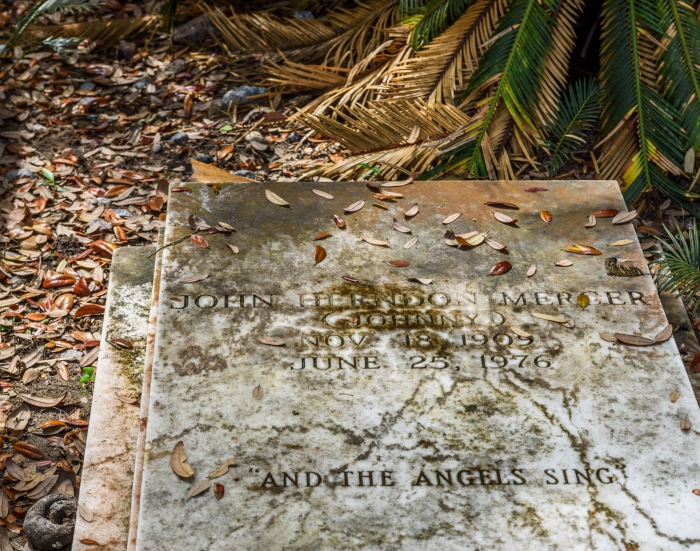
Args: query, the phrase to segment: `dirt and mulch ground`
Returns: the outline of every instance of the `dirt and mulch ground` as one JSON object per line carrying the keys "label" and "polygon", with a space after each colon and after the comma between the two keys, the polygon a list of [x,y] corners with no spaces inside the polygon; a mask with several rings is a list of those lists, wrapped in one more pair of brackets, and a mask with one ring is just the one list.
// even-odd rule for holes
{"label": "dirt and mulch ground", "polygon": [[[152,245],[166,217],[168,183],[191,179],[190,157],[258,181],[282,179],[292,180],[321,163],[342,160],[344,154],[338,146],[287,119],[307,98],[278,94],[258,82],[246,81],[222,64],[223,52],[176,43],[157,33],[105,51],[90,41],[60,53],[43,50],[27,55],[11,70],[12,60],[3,61],[0,70],[6,78],[0,89],[0,332],[0,454],[0,551],[25,548],[22,525],[28,506],[50,493],[77,493],[91,402],[91,379],[100,345],[101,327],[112,253],[116,247]],[[682,210],[658,197],[649,202],[638,231],[649,236],[659,234],[663,223],[672,226],[687,219]],[[564,172],[567,178],[593,178],[596,161],[583,151]],[[23,3],[0,4],[0,43],[4,41]],[[525,180],[545,177],[535,171],[522,171]],[[228,91],[233,101],[227,106],[221,102]],[[135,10],[117,3],[110,9]]]}

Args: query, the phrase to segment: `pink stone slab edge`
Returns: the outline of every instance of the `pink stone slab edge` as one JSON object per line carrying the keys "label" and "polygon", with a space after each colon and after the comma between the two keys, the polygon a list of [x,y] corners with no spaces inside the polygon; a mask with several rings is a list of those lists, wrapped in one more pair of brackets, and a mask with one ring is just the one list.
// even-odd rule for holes
{"label": "pink stone slab edge", "polygon": [[[96,548],[79,540],[91,540],[97,542],[101,550],[124,551],[130,547],[129,533],[132,526],[132,498],[133,488],[139,488],[148,400],[148,394],[141,396],[141,404],[146,404],[145,416],[138,403],[126,404],[116,396],[136,396],[149,390],[155,327],[154,307],[158,297],[152,293],[152,285],[159,281],[159,270],[153,273],[150,268],[160,257],[148,259],[148,255],[157,251],[155,246],[146,247],[117,249],[114,254],[97,366],[91,413],[79,495],[79,508],[72,549],[76,551]],[[132,351],[121,350],[109,344],[108,340],[116,337],[129,339],[135,345]],[[135,384],[128,374],[140,361],[144,367],[142,388]],[[151,278],[138,284],[129,281],[129,275],[139,272],[135,264]],[[133,500],[138,508],[138,496],[133,496]]]}

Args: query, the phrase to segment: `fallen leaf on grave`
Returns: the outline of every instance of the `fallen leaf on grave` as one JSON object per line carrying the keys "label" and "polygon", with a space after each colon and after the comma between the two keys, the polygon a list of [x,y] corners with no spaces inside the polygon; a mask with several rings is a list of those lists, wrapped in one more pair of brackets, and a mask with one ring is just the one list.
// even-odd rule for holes
{"label": "fallen leaf on grave", "polygon": [[512,264],[508,261],[502,261],[497,263],[491,268],[490,273],[492,275],[501,275],[506,273],[512,269]]}
{"label": "fallen leaf on grave", "polygon": [[286,344],[284,340],[267,337],[259,337],[258,340],[263,344],[269,345],[272,346],[285,346],[285,343]]}
{"label": "fallen leaf on grave", "polygon": [[207,241],[204,237],[195,234],[190,236],[190,239],[193,244],[199,247],[205,248],[209,248],[209,245]]}
{"label": "fallen leaf on grave", "polygon": [[346,227],[346,224],[344,220],[335,215],[334,214],[332,218],[335,224],[338,228],[342,228]]}
{"label": "fallen leaf on grave", "polygon": [[617,338],[612,334],[603,333],[599,333],[599,336],[604,340],[608,342],[612,342],[615,343],[617,342]]}
{"label": "fallen leaf on grave", "polygon": [[486,232],[472,232],[462,235],[456,236],[456,242],[461,245],[465,246],[474,247],[479,245],[485,241],[486,237]]}
{"label": "fallen leaf on grave", "polygon": [[595,216],[592,214],[590,215],[589,216],[589,220],[587,224],[585,226],[586,228],[590,228],[595,226],[597,221]]}
{"label": "fallen leaf on grave", "polygon": [[[222,228],[228,232],[232,232],[236,231],[234,227],[227,223],[226,222],[218,221],[218,225]],[[220,227],[219,230],[220,232]]]}
{"label": "fallen leaf on grave", "polygon": [[40,375],[39,371],[33,368],[28,368],[24,373],[22,377],[22,383],[26,385],[37,379]]}
{"label": "fallen leaf on grave", "polygon": [[689,417],[687,416],[681,420],[680,425],[681,430],[685,431],[689,431],[691,427],[691,423]]}
{"label": "fallen leaf on grave", "polygon": [[332,234],[327,232],[317,234],[314,238],[314,240],[318,240],[325,239],[329,237],[332,237]]}
{"label": "fallen leaf on grave", "polygon": [[452,230],[449,230],[445,233],[444,238],[444,242],[449,246],[457,246],[458,244],[456,240],[456,236]]}
{"label": "fallen leaf on grave", "polygon": [[578,295],[577,300],[577,304],[583,308],[586,308],[590,303],[590,299],[587,295],[582,293]]}
{"label": "fallen leaf on grave", "polygon": [[552,222],[552,216],[550,212],[545,210],[542,210],[540,214],[541,217],[544,222],[548,224]]}
{"label": "fallen leaf on grave", "polygon": [[126,349],[130,350],[133,349],[133,344],[129,341],[125,339],[119,338],[114,338],[116,339],[111,339],[109,342],[118,348]]}
{"label": "fallen leaf on grave", "polygon": [[351,277],[352,276],[341,276],[342,279],[353,283],[358,283],[359,281],[359,279]]}
{"label": "fallen leaf on grave", "polygon": [[494,218],[498,221],[504,224],[513,224],[517,222],[517,219],[514,219],[507,215],[499,212],[494,212]]}
{"label": "fallen leaf on grave", "polygon": [[622,212],[616,215],[612,220],[612,224],[617,225],[626,223],[634,219],[638,214],[636,210],[633,210],[629,212]]}
{"label": "fallen leaf on grave", "polygon": [[69,311],[73,308],[74,302],[74,295],[71,293],[65,293],[58,296],[54,301],[54,310],[60,310]]}
{"label": "fallen leaf on grave", "polygon": [[212,479],[217,478],[222,476],[228,472],[230,466],[236,465],[236,459],[232,459],[225,462],[218,468],[207,475],[207,478]]}
{"label": "fallen leaf on grave", "polygon": [[521,329],[515,326],[510,326],[510,328],[515,334],[519,336],[527,339],[532,337],[532,335]]}
{"label": "fallen leaf on grave", "polygon": [[265,189],[265,194],[267,199],[272,203],[279,206],[289,206],[289,203],[283,199],[278,195],[268,189]]}
{"label": "fallen leaf on grave", "polygon": [[43,282],[42,285],[43,288],[53,288],[65,286],[75,284],[76,278],[68,274],[55,274],[46,277]]}
{"label": "fallen leaf on grave", "polygon": [[50,408],[54,407],[58,405],[65,399],[66,393],[61,396],[57,398],[44,397],[27,394],[17,393],[17,396],[25,402],[36,407],[45,408]]}
{"label": "fallen leaf on grave", "polygon": [[570,320],[563,324],[561,324],[565,327],[570,328],[574,328],[575,326],[575,324],[573,320]]}
{"label": "fallen leaf on grave", "polygon": [[408,179],[400,181],[394,182],[382,182],[381,185],[383,187],[397,187],[404,186],[410,184],[418,177],[419,173],[415,171]]}
{"label": "fallen leaf on grave", "polygon": [[122,396],[118,394],[116,394],[117,398],[122,402],[126,404],[133,404],[139,401],[139,399],[138,398],[134,398]]}
{"label": "fallen leaf on grave", "polygon": [[331,195],[323,191],[315,189],[312,189],[312,192],[317,195],[327,199],[333,199],[335,198]]}
{"label": "fallen leaf on grave", "polygon": [[419,207],[417,203],[411,207],[407,210],[405,211],[404,216],[407,217],[412,217],[416,215],[419,211]]}
{"label": "fallen leaf on grave", "polygon": [[74,319],[82,317],[97,315],[103,314],[106,308],[102,305],[92,303],[84,305],[77,309],[74,315]]}
{"label": "fallen leaf on grave", "polygon": [[628,345],[635,346],[649,346],[655,344],[655,341],[644,337],[619,333],[614,334],[618,341]]}
{"label": "fallen leaf on grave", "polygon": [[386,210],[388,210],[388,207],[386,205],[374,203],[373,202],[373,206]]}
{"label": "fallen leaf on grave", "polygon": [[17,452],[26,457],[34,459],[41,459],[45,457],[44,453],[38,448],[29,444],[22,442],[17,442],[12,446]]}
{"label": "fallen leaf on grave", "polygon": [[654,341],[658,343],[668,341],[672,335],[673,331],[673,325],[669,324],[654,337]]}
{"label": "fallen leaf on grave", "polygon": [[193,497],[198,495],[206,491],[210,488],[211,484],[210,480],[202,480],[194,483],[187,493],[186,498],[188,500]]}
{"label": "fallen leaf on grave", "polygon": [[260,385],[258,385],[253,391],[253,395],[254,399],[259,400],[263,397],[263,391]]}
{"label": "fallen leaf on grave", "polygon": [[238,247],[235,246],[227,243],[226,245],[227,245],[234,254],[238,254],[239,252],[239,251]]}
{"label": "fallen leaf on grave", "polygon": [[569,322],[569,319],[561,316],[556,316],[547,314],[539,313],[531,313],[532,316],[541,319],[558,323],[564,324]]}
{"label": "fallen leaf on grave", "polygon": [[94,518],[94,514],[87,506],[80,504],[78,504],[78,511],[81,517],[87,522],[92,522]]}
{"label": "fallen leaf on grave", "polygon": [[402,260],[392,260],[390,261],[386,261],[386,265],[387,264],[393,267],[407,267],[410,265],[409,262]]}
{"label": "fallen leaf on grave", "polygon": [[372,238],[363,233],[360,233],[360,238],[365,241],[371,244],[379,246],[386,246],[390,243],[387,242],[375,239]]}
{"label": "fallen leaf on grave", "polygon": [[171,192],[178,193],[183,192],[187,192],[192,193],[193,191],[191,188],[183,186],[178,186],[171,189]]}
{"label": "fallen leaf on grave", "polygon": [[206,273],[200,275],[194,276],[181,280],[181,283],[186,284],[192,283],[204,280],[208,278],[210,274]]}
{"label": "fallen leaf on grave", "polygon": [[360,210],[365,206],[365,202],[364,200],[360,200],[348,206],[344,209],[344,212],[349,213],[351,213],[356,212]]}
{"label": "fallen leaf on grave", "polygon": [[398,231],[404,233],[409,233],[413,230],[407,227],[402,225],[394,218],[393,221],[393,228]]}
{"label": "fallen leaf on grave", "polygon": [[208,223],[203,221],[200,217],[195,214],[191,214],[188,218],[188,225],[194,230],[199,230],[206,231],[212,228]]}
{"label": "fallen leaf on grave", "polygon": [[700,496],[700,489],[694,489],[693,488],[692,493],[698,496]]}
{"label": "fallen leaf on grave", "polygon": [[408,249],[412,247],[417,243],[418,237],[414,237],[408,241],[404,246],[405,249]]}
{"label": "fallen leaf on grave", "polygon": [[533,263],[528,270],[526,274],[527,277],[531,277],[536,273],[537,269],[537,265]]}
{"label": "fallen leaf on grave", "polygon": [[203,162],[190,158],[190,162],[193,170],[193,177],[195,181],[200,182],[214,183],[247,182],[253,182],[254,180],[235,175],[224,170]]}
{"label": "fallen leaf on grave", "polygon": [[593,247],[587,245],[575,244],[577,245],[567,247],[562,250],[576,254],[587,255],[601,255],[601,252]]}
{"label": "fallen leaf on grave", "polygon": [[214,487],[214,492],[216,499],[220,499],[224,496],[225,488],[222,484],[221,484],[216,483]]}
{"label": "fallen leaf on grave", "polygon": [[569,260],[565,259],[555,263],[556,266],[565,267],[569,267],[573,265],[573,262]]}
{"label": "fallen leaf on grave", "polygon": [[314,254],[314,260],[316,264],[320,263],[321,262],[326,258],[326,253],[327,255],[325,248],[322,247],[318,245],[315,247]]}
{"label": "fallen leaf on grave", "polygon": [[548,189],[547,188],[537,187],[529,187],[531,188],[527,188],[523,191],[532,193],[537,192],[544,191],[548,191]]}
{"label": "fallen leaf on grave", "polygon": [[422,278],[412,277],[408,277],[407,280],[413,282],[417,282],[426,285],[431,284],[433,280],[432,279]]}
{"label": "fallen leaf on grave", "polygon": [[19,431],[24,430],[32,416],[31,411],[27,405],[25,403],[7,417],[5,424],[5,428],[11,431]]}
{"label": "fallen leaf on grave", "polygon": [[487,244],[488,245],[494,249],[498,251],[501,251],[506,249],[507,247],[485,236],[485,240]]}
{"label": "fallen leaf on grave", "polygon": [[619,240],[613,243],[608,244],[608,246],[622,246],[630,244],[634,242],[633,240],[629,239],[622,239],[624,240]]}
{"label": "fallen leaf on grave", "polygon": [[492,207],[519,210],[518,206],[512,203],[499,201],[489,201],[484,203],[484,204]]}
{"label": "fallen leaf on grave", "polygon": [[675,403],[678,399],[680,396],[680,392],[677,390],[675,390],[670,396],[670,401],[673,403]]}
{"label": "fallen leaf on grave", "polygon": [[175,474],[183,478],[189,478],[193,476],[194,472],[190,465],[186,463],[186,455],[183,442],[179,441],[175,446],[171,455],[171,467]]}
{"label": "fallen leaf on grave", "polygon": [[612,217],[616,216],[619,212],[618,210],[614,209],[605,209],[601,210],[595,211],[591,215],[597,218],[605,218]]}
{"label": "fallen leaf on grave", "polygon": [[441,223],[445,225],[450,223],[454,221],[460,217],[462,213],[456,213],[446,217]]}
{"label": "fallen leaf on grave", "polygon": [[86,538],[84,538],[79,540],[82,543],[88,545],[100,545],[98,542],[92,539]]}

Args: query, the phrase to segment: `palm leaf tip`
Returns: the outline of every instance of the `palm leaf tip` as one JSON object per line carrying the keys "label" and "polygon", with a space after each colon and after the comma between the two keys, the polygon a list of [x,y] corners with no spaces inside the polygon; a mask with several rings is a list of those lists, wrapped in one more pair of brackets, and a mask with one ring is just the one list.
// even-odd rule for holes
{"label": "palm leaf tip", "polygon": [[595,125],[600,115],[602,108],[601,102],[602,92],[597,82],[591,78],[574,82],[561,97],[556,109],[556,113],[549,117],[544,127],[549,139],[541,139],[541,144],[552,156],[546,164],[549,168],[550,175],[556,173],[571,155],[585,142],[588,135]]}
{"label": "palm leaf tip", "polygon": [[693,220],[693,226],[689,228],[687,240],[681,228],[677,228],[676,234],[667,228],[668,242],[658,238],[664,251],[660,259],[654,260],[649,264],[660,291],[669,291],[685,297],[688,304],[692,305],[693,314],[700,308],[700,240],[698,235],[697,222]]}

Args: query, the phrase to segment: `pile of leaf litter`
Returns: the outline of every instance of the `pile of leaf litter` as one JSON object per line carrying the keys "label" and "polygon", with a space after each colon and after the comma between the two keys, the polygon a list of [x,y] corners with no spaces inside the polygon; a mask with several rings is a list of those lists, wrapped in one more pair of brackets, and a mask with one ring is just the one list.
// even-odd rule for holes
{"label": "pile of leaf litter", "polygon": [[[168,184],[192,180],[192,163],[223,170],[230,175],[253,180],[295,180],[329,163],[341,164],[352,153],[347,147],[290,118],[311,96],[276,93],[262,77],[257,81],[249,73],[245,79],[226,67],[227,53],[216,46],[206,49],[171,42],[165,35],[120,42],[120,47],[104,52],[90,39],[59,51],[42,50],[24,55],[19,50],[0,67],[4,80],[0,87],[0,342],[0,427],[4,427],[0,458],[0,551],[23,547],[22,520],[29,506],[45,495],[78,493],[97,360],[112,253],[116,247],[153,245],[166,217]],[[664,226],[687,225],[689,214],[666,199],[635,221],[637,232],[647,238],[662,234]],[[14,14],[23,4],[1,2],[0,7],[0,35],[9,33]],[[573,162],[565,176],[588,180],[597,172],[592,161]],[[470,246],[477,240],[497,249],[487,236],[457,236]],[[368,166],[361,178],[381,179],[375,168]],[[313,260],[322,262],[327,250],[319,245]],[[543,174],[523,172],[521,179],[545,178]],[[131,3],[113,9],[137,9]],[[495,276],[508,266],[494,266]]]}

